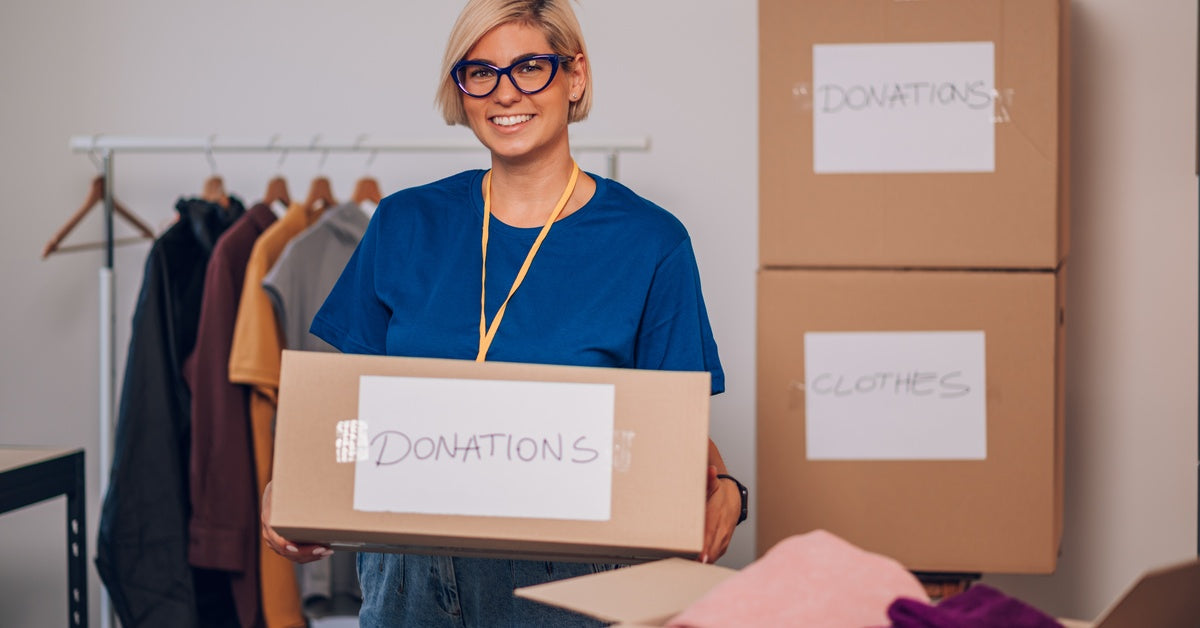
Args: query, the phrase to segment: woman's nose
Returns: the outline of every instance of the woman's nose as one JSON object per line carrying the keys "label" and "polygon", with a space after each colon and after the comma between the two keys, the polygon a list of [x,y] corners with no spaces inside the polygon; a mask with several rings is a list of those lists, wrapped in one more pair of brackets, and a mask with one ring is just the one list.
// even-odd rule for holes
{"label": "woman's nose", "polygon": [[499,81],[492,95],[496,102],[503,104],[510,104],[519,101],[524,95],[521,91],[517,89],[511,74],[505,74],[499,78]]}

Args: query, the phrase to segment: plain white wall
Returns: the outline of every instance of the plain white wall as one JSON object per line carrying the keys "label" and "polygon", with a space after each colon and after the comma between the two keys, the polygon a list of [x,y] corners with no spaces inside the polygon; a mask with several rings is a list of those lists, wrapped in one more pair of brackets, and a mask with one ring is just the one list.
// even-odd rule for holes
{"label": "plain white wall", "polygon": [[[8,208],[8,228],[0,232],[0,443],[87,448],[90,553],[94,553],[97,495],[97,251],[38,259],[42,245],[80,202],[95,171],[88,159],[66,150],[70,135],[96,133],[309,137],[318,132],[328,139],[465,137],[466,130],[445,127],[432,109],[432,90],[444,40],[459,2],[220,0],[201,5],[138,0],[91,3],[50,1],[0,4],[0,190]],[[1197,200],[1194,176],[1196,8],[1192,2],[1129,3],[1118,0],[1075,0],[1074,215],[1069,328],[1067,528],[1062,566],[1057,576],[988,579],[1054,613],[1091,617],[1144,567],[1196,553]],[[733,470],[753,487],[754,278],[757,256],[757,18],[755,2],[585,0],[578,9],[595,64],[597,104],[590,120],[574,128],[576,138],[649,134],[653,149],[622,158],[621,181],[679,215],[693,234],[710,311],[727,372],[729,392],[714,400],[713,432]],[[9,626],[65,624],[64,499],[0,516],[0,623]],[[202,154],[119,157],[116,196],[157,226],[168,221],[175,198],[197,192],[210,167]],[[217,155],[217,164],[230,189],[253,201],[279,166],[299,196],[321,163],[316,155],[267,156]],[[410,157],[381,154],[369,169],[388,189],[409,185],[480,163],[474,156]],[[121,363],[147,244],[117,251],[118,345]],[[333,155],[322,166],[342,195],[367,166],[365,155]],[[736,567],[753,559],[752,527],[743,528],[725,562]],[[102,233],[98,212],[77,228],[70,242],[98,239]],[[99,581],[91,577],[92,623],[98,622]],[[602,160],[583,158],[586,169],[603,171]]]}
{"label": "plain white wall", "polygon": [[1075,0],[1073,5],[1072,244],[1068,266],[1066,499],[1065,528],[1059,567],[1054,576],[988,578],[989,582],[1038,605],[1070,616],[1091,618],[1147,568],[1197,555],[1197,237],[1196,118],[1197,4],[1186,0],[1132,3],[1119,0]]}

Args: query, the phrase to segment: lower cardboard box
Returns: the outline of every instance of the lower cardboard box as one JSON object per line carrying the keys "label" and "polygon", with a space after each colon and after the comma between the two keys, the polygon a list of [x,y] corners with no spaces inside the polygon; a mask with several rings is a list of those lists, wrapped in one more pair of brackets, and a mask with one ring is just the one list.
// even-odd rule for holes
{"label": "lower cardboard box", "polygon": [[1049,573],[1055,570],[1062,528],[1065,301],[1065,265],[1056,271],[850,270],[831,269],[761,270],[758,281],[757,543],[760,553],[790,535],[824,528],[869,551],[893,557],[913,571],[944,572]]}
{"label": "lower cardboard box", "polygon": [[633,563],[675,556],[695,557],[702,550],[710,386],[709,373],[516,364],[284,351],[276,426],[270,525],[284,537],[299,542],[323,542],[339,549],[597,562]]}

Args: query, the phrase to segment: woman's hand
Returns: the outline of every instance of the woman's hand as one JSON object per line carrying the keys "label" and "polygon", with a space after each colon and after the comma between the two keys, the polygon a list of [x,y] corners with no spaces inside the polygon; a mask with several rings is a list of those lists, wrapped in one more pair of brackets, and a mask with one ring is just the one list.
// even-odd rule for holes
{"label": "woman's hand", "polygon": [[270,548],[278,554],[296,563],[306,563],[315,561],[330,555],[334,552],[328,546],[317,544],[299,544],[289,541],[276,533],[268,524],[270,509],[271,484],[269,481],[264,491],[261,512],[261,525],[262,535]]}
{"label": "woman's hand", "polygon": [[741,511],[741,495],[734,483],[717,478],[718,468],[714,465],[709,465],[707,476],[707,491],[704,546],[699,560],[704,563],[713,563],[726,552]]}

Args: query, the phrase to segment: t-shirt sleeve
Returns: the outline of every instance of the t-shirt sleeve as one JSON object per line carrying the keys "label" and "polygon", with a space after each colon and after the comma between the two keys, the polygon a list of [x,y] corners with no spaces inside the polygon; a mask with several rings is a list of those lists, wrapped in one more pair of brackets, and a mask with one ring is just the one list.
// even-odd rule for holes
{"label": "t-shirt sleeve", "polygon": [[283,337],[283,346],[287,348],[295,348],[294,333],[289,327],[288,314],[290,289],[294,285],[295,275],[291,268],[291,258],[292,242],[285,248],[279,259],[263,279],[262,286],[272,305],[278,325]]}
{"label": "t-shirt sleeve", "polygon": [[386,355],[386,337],[391,311],[378,296],[376,271],[377,249],[380,227],[377,219],[372,221],[330,293],[313,319],[310,332],[344,353]]}
{"label": "t-shirt sleeve", "polygon": [[709,371],[711,375],[711,390],[714,395],[724,391],[724,375],[703,298],[698,268],[689,237],[684,239],[660,263],[653,278],[639,328],[635,361],[637,368],[682,371]]}

